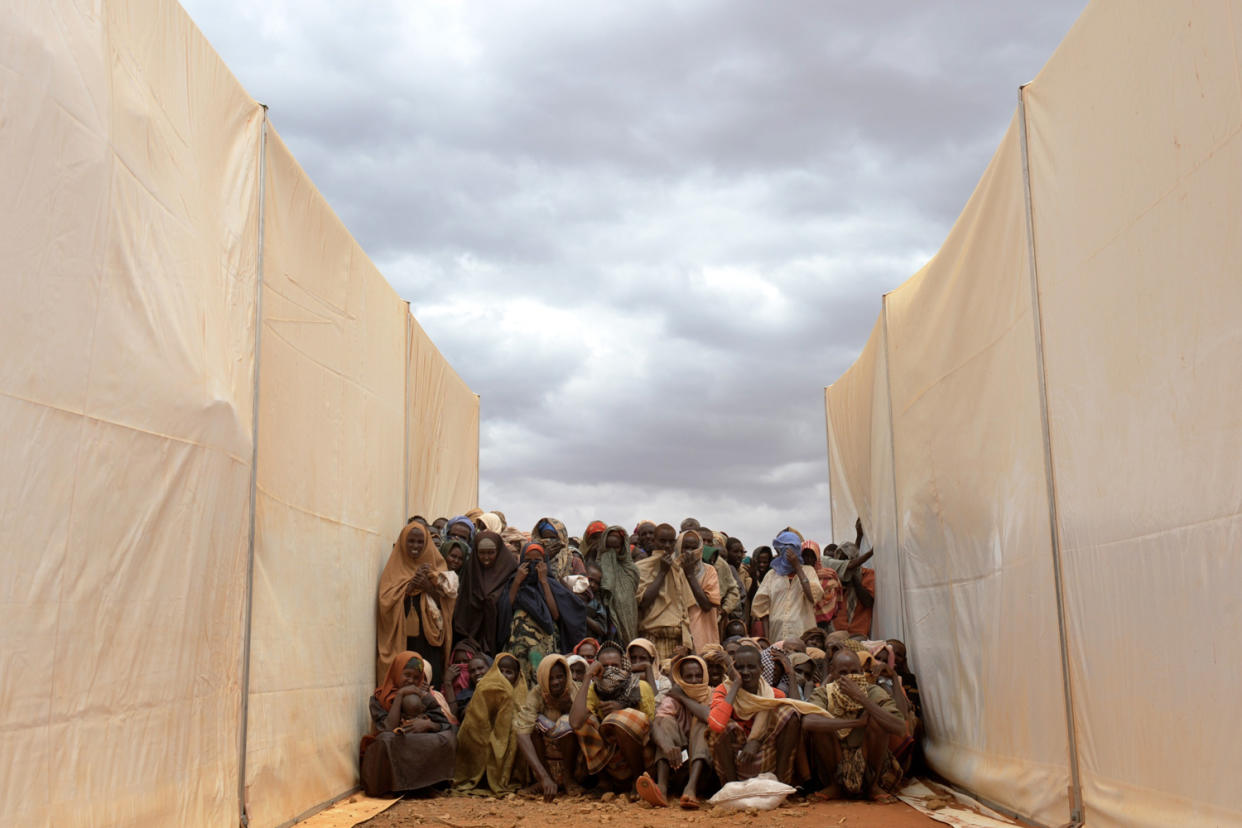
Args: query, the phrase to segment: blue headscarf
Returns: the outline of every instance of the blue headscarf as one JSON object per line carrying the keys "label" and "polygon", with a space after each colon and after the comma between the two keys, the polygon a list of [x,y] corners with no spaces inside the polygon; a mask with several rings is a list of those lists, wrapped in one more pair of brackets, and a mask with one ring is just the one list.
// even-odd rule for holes
{"label": "blue headscarf", "polygon": [[771,564],[771,568],[782,576],[789,576],[795,573],[794,565],[789,563],[784,554],[787,549],[793,549],[796,553],[800,551],[801,541],[797,535],[790,531],[780,532],[773,542],[773,556]]}
{"label": "blue headscarf", "polygon": [[476,531],[476,527],[473,521],[469,518],[463,515],[452,518],[445,526],[444,531],[444,537],[447,538],[452,527],[460,523],[466,525],[470,531],[469,539],[472,543]]}

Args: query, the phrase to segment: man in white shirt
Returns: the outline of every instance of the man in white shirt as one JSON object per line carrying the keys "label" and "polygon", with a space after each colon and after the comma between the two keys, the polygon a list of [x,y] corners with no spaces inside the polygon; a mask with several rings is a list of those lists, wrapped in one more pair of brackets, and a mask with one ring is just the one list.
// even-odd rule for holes
{"label": "man in white shirt", "polygon": [[803,564],[800,558],[801,540],[794,532],[786,531],[779,534],[773,542],[773,557],[771,567],[755,594],[751,609],[752,618],[760,620],[764,635],[769,641],[798,638],[803,631],[815,626],[814,606],[824,593],[815,569]]}

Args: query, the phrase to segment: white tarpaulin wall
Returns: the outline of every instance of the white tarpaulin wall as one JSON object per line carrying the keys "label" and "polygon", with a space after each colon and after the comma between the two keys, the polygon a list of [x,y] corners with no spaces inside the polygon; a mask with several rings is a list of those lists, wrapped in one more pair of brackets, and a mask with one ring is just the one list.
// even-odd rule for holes
{"label": "white tarpaulin wall", "polygon": [[[59,3],[21,3],[0,17],[0,259],[4,300],[0,305],[0,521],[0,754],[9,759],[0,780],[0,812],[6,825],[237,825],[243,773],[252,826],[278,825],[353,787],[373,676],[375,592],[379,571],[404,520],[408,467],[426,468],[421,484],[448,513],[476,505],[478,403],[433,347],[420,356],[441,394],[408,389],[409,312],[336,219],[249,97],[177,4],[167,0],[119,0],[85,8]],[[440,422],[434,434],[409,431],[406,419]],[[248,591],[254,497],[253,592]]]}
{"label": "white tarpaulin wall", "polygon": [[1236,585],[1242,581],[1242,384],[1238,380],[1242,354],[1242,125],[1242,16],[1226,2],[1146,5],[1099,1],[1090,5],[1042,72],[1023,92],[1017,117],[941,251],[924,270],[886,297],[882,317],[892,411],[856,393],[868,376],[878,384],[878,354],[865,354],[826,394],[836,540],[853,536],[845,512],[855,509],[881,546],[885,528],[874,524],[877,470],[857,454],[891,428],[898,522],[896,550],[877,559],[878,579],[902,583],[901,602],[927,708],[930,760],[950,779],[1043,824],[1070,820],[1080,792],[1088,825],[1241,824],[1242,720],[1236,703],[1242,609]]}
{"label": "white tarpaulin wall", "polygon": [[409,516],[421,514],[431,520],[439,516],[459,515],[475,505],[478,488],[479,399],[456,373],[415,319],[409,317],[410,331],[408,349],[409,403],[408,407],[410,444],[407,474],[408,488],[406,509]]}

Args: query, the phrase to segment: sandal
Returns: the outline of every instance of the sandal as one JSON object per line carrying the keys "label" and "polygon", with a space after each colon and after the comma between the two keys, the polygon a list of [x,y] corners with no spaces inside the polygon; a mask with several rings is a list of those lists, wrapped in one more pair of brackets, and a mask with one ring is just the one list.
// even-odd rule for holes
{"label": "sandal", "polygon": [[656,807],[668,807],[668,801],[666,797],[660,790],[658,786],[648,773],[644,773],[636,780],[635,787],[640,797],[649,804]]}
{"label": "sandal", "polygon": [[691,794],[683,793],[679,802],[681,808],[685,810],[698,810],[701,806],[700,801]]}

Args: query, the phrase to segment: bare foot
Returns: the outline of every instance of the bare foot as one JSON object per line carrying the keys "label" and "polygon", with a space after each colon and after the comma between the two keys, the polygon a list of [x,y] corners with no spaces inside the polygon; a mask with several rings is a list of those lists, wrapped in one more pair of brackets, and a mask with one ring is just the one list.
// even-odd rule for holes
{"label": "bare foot", "polygon": [[806,796],[807,800],[813,802],[820,802],[833,800],[841,797],[841,792],[837,783]]}

